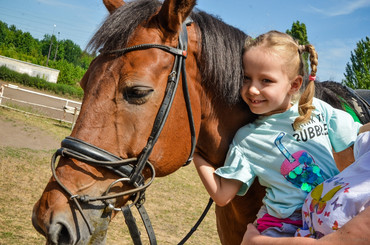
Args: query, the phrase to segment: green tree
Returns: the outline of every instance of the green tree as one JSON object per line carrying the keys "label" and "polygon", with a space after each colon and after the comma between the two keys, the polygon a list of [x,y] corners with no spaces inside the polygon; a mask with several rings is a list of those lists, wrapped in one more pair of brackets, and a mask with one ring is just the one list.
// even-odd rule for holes
{"label": "green tree", "polygon": [[35,39],[32,36],[29,32],[25,32],[27,33],[20,33],[18,36],[17,51],[19,51],[28,55],[31,55],[36,56],[41,55],[41,52],[39,52],[39,42]]}
{"label": "green tree", "polygon": [[303,23],[299,23],[301,22],[297,21],[292,24],[291,30],[289,30],[289,29],[285,32],[290,35],[295,39],[298,40],[299,44],[304,45],[309,44],[308,40],[307,35],[306,25]]}
{"label": "green tree", "polygon": [[[64,59],[65,53],[64,46],[64,42],[59,40],[56,45],[58,46],[56,48],[55,46],[55,50],[57,53],[56,60],[60,60]],[[54,55],[53,58],[55,55],[54,53]]]}
{"label": "green tree", "polygon": [[354,89],[370,89],[370,38],[366,36],[365,40],[361,39],[357,44],[356,49],[351,53],[350,62],[348,62],[346,66],[346,70],[344,74],[345,78],[341,83],[345,85]]}
{"label": "green tree", "polygon": [[91,55],[85,51],[83,51],[79,60],[79,66],[82,67],[82,68],[87,70],[90,64],[94,57],[94,56]]}
{"label": "green tree", "polygon": [[72,41],[67,39],[67,40],[62,41],[64,42],[64,53],[65,51],[64,59],[65,59],[69,62],[75,65],[78,65],[78,62],[82,54],[82,51],[80,47]]}
{"label": "green tree", "polygon": [[50,45],[51,45],[50,55],[49,59],[53,59],[55,52],[56,43],[56,39],[55,35],[51,35],[45,34],[43,39],[42,39],[40,43],[42,55],[46,57],[47,57],[49,53]]}
{"label": "green tree", "polygon": [[43,56],[47,56],[48,55],[48,51],[51,39],[51,36],[47,34],[45,34],[43,39],[40,42],[40,46],[41,52]]}
{"label": "green tree", "polygon": [[[48,54],[50,49],[50,55],[48,63],[51,67],[60,70],[58,81],[58,83],[61,83],[75,86],[80,80],[88,68],[91,61],[97,55],[83,52],[79,46],[70,40],[57,40],[56,36],[45,34],[43,39],[40,41],[32,37],[32,35],[28,32],[23,33],[21,30],[17,30],[16,26],[13,25],[9,26],[5,23],[0,21],[0,54],[8,57],[21,60],[40,65],[45,65],[46,63]],[[55,54],[57,54],[55,59],[54,61]]]}
{"label": "green tree", "polygon": [[67,61],[68,60],[62,59],[64,60],[59,60],[54,62],[53,60],[50,60],[50,67],[55,69],[60,70],[57,83],[63,84],[72,85],[74,86],[78,84],[86,71],[86,70]]}
{"label": "green tree", "polygon": [[[297,40],[300,45],[304,45],[309,44],[308,39],[306,27],[307,26],[303,23],[299,23],[301,22],[297,21],[293,23],[291,29],[286,30],[286,33],[290,35],[296,40]],[[306,73],[308,73],[308,54],[304,52],[303,56]]]}
{"label": "green tree", "polygon": [[0,21],[0,43],[1,45],[5,45],[5,41],[7,37],[8,31],[8,27],[6,23]]}

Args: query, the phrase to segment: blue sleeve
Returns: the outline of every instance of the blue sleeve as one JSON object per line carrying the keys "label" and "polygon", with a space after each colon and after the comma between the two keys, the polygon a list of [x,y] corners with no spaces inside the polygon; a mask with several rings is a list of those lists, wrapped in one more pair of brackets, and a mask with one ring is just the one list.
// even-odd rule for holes
{"label": "blue sleeve", "polygon": [[248,161],[238,149],[235,145],[231,145],[227,154],[224,166],[216,169],[215,173],[221,177],[228,179],[233,179],[241,181],[243,183],[240,189],[236,195],[245,195],[245,194],[253,182],[255,177],[255,176]]}
{"label": "blue sleeve", "polygon": [[328,132],[331,144],[335,152],[339,152],[344,150],[354,144],[360,127],[363,125],[355,121],[350,114],[342,110],[336,109],[327,104],[323,101],[325,109],[328,129]]}

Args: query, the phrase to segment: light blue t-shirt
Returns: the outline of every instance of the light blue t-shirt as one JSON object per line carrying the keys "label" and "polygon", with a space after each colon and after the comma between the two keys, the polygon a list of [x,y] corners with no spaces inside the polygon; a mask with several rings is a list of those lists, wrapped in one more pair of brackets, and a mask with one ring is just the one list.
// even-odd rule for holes
{"label": "light blue t-shirt", "polygon": [[288,111],[270,116],[261,116],[253,123],[247,125],[238,130],[231,144],[223,167],[218,168],[215,173],[224,178],[240,180],[243,184],[237,195],[244,195],[257,176],[261,185],[266,187],[266,194],[263,200],[269,214],[278,218],[287,218],[296,210],[301,208],[308,192],[322,181],[339,173],[333,158],[332,150],[339,152],[351,146],[354,142],[361,124],[355,122],[349,114],[341,110],[336,109],[321,100],[314,98],[313,103],[315,107],[310,121],[301,126],[300,130],[294,132],[293,123],[298,115],[298,105],[294,104]]}

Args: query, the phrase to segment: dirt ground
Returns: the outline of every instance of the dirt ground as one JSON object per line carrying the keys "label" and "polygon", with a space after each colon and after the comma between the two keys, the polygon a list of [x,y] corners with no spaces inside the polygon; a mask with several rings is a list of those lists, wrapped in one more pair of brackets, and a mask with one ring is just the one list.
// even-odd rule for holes
{"label": "dirt ground", "polygon": [[55,138],[39,128],[28,125],[21,121],[13,122],[15,121],[10,121],[0,116],[0,146],[7,146],[21,148],[28,148],[36,150],[48,150],[55,149],[59,148],[60,143]]}
{"label": "dirt ground", "polygon": [[[22,120],[17,120],[15,121],[4,116],[0,115],[0,147],[5,147],[28,148],[34,150],[45,150],[58,149],[60,146],[60,140],[45,130],[27,123]],[[43,104],[36,100],[42,99],[33,94],[27,94],[28,98],[32,97],[34,103],[38,103]],[[20,87],[26,89],[31,90],[36,92],[40,92],[40,91],[17,84],[13,84]],[[0,80],[0,85],[7,84],[12,84],[12,83],[7,82]],[[19,95],[24,97],[24,94]]]}

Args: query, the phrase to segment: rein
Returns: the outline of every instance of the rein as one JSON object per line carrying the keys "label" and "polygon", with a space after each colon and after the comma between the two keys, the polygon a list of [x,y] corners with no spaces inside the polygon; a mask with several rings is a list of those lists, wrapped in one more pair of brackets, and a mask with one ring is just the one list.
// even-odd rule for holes
{"label": "rein", "polygon": [[[175,59],[172,70],[168,77],[167,85],[164,97],[154,122],[152,130],[146,145],[137,158],[123,159],[107,151],[76,138],[70,137],[66,137],[61,144],[61,148],[56,151],[52,157],[51,162],[51,167],[53,176],[62,189],[68,194],[70,199],[74,202],[81,215],[88,227],[90,234],[92,234],[92,227],[82,209],[80,203],[87,203],[95,201],[101,201],[106,205],[105,212],[117,211],[122,210],[131,236],[135,245],[141,245],[140,233],[130,209],[133,205],[137,208],[142,219],[148,235],[151,244],[157,244],[153,228],[143,205],[145,201],[145,191],[153,181],[155,177],[155,170],[152,164],[148,160],[154,146],[157,141],[166,121],[175,96],[180,78],[182,72],[183,91],[189,122],[191,137],[191,150],[185,165],[189,164],[192,160],[195,149],[196,141],[194,121],[193,117],[188,89],[185,66],[185,61],[187,54],[187,48],[188,38],[186,26],[192,22],[189,18],[184,21],[177,48],[159,44],[143,44],[116,50],[102,52],[101,55],[115,55],[118,57],[133,51],[153,48],[157,48],[174,55]],[[93,166],[105,167],[121,177],[111,183],[105,192],[101,196],[93,197],[86,195],[73,194],[59,179],[56,173],[56,168],[55,163],[58,156],[75,159]],[[131,195],[130,199],[132,204],[117,208],[106,200]],[[109,194],[111,188],[119,182],[126,182],[134,188],[114,194]],[[212,203],[210,198],[209,203],[199,220],[189,233],[179,244],[184,244],[200,223],[209,209]],[[151,173],[150,179],[145,183],[145,179],[142,172],[145,167],[148,167]]]}

